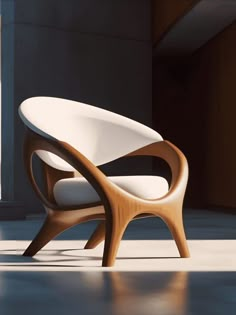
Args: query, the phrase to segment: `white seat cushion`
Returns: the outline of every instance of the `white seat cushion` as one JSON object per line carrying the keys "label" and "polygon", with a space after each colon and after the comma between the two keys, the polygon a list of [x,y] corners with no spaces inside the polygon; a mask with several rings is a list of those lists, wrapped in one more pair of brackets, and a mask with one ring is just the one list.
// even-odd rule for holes
{"label": "white seat cushion", "polygon": [[[112,177],[108,177],[112,182],[124,190],[130,193],[135,196],[145,199],[155,199],[159,198],[163,196],[167,193],[169,189],[168,182],[164,178],[157,176],[114,176]],[[96,202],[100,200],[99,196],[90,184],[82,177],[75,177],[77,178],[64,179],[60,180],[55,184],[54,189],[54,196],[57,203],[61,206],[70,206],[79,204]]]}

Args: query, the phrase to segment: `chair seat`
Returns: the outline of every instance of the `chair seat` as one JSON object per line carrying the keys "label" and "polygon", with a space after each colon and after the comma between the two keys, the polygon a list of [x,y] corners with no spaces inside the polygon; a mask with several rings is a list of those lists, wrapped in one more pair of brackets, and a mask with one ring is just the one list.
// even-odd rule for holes
{"label": "chair seat", "polygon": [[[137,197],[144,199],[150,199],[150,200],[159,198],[163,196],[168,192],[169,188],[168,183],[165,178],[157,176],[114,176],[112,177],[108,177],[112,182],[124,190]],[[79,204],[96,202],[100,200],[99,196],[87,180],[82,177],[75,177],[77,178],[62,179],[57,182],[54,187],[54,196],[57,203],[61,206],[70,206]]]}

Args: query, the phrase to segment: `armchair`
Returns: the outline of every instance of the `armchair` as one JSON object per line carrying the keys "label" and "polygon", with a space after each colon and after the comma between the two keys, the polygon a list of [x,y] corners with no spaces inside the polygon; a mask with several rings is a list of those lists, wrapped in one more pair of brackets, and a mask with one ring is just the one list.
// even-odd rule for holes
{"label": "armchair", "polygon": [[[169,228],[177,245],[181,257],[190,257],[185,235],[182,217],[182,207],[188,176],[188,167],[186,159],[182,152],[170,142],[166,141],[155,131],[135,121],[103,109],[73,101],[49,97],[34,97],[24,101],[19,108],[19,114],[27,129],[24,146],[24,158],[26,170],[32,186],[46,209],[47,217],[40,231],[25,252],[24,256],[33,256],[52,239],[65,230],[79,223],[96,219],[101,220],[96,229],[85,246],[86,249],[93,248],[105,239],[102,266],[110,266],[114,264],[120,241],[129,222],[134,219],[151,215],[161,217]],[[170,188],[165,178],[157,176],[121,176],[107,177],[97,166],[107,163],[124,156],[136,156],[145,155],[161,157],[170,165],[172,176]],[[35,180],[32,168],[32,154],[37,154],[42,161],[47,193],[42,193]],[[74,177],[75,171],[79,172],[80,176]]]}

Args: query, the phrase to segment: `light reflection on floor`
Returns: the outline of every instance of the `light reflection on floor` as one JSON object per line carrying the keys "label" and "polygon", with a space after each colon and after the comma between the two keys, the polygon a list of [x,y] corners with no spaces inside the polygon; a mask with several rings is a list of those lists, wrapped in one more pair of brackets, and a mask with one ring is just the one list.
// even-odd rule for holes
{"label": "light reflection on floor", "polygon": [[235,293],[236,273],[213,272],[209,273],[203,272],[75,272],[32,272],[0,271],[0,296],[1,314],[8,315],[24,314],[29,315],[33,314],[37,315],[42,314],[46,315],[53,314],[61,315],[68,314],[83,314],[140,315],[206,315],[216,315],[220,314],[235,315],[236,300]]}

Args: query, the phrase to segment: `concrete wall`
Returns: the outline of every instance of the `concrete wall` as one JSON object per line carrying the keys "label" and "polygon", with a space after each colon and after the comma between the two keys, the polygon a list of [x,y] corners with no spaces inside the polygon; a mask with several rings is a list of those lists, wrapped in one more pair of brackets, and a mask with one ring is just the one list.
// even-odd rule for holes
{"label": "concrete wall", "polygon": [[[14,83],[10,92],[14,95],[14,155],[15,159],[14,174],[15,199],[29,204],[29,208],[36,204],[25,177],[22,158],[22,143],[24,128],[18,117],[17,110],[20,103],[26,98],[37,95],[46,95],[67,98],[91,104],[120,113],[149,125],[151,124],[151,62],[150,5],[147,0],[66,0],[15,0],[14,5],[14,20],[4,27],[14,33]],[[37,205],[33,211],[37,211]]]}

